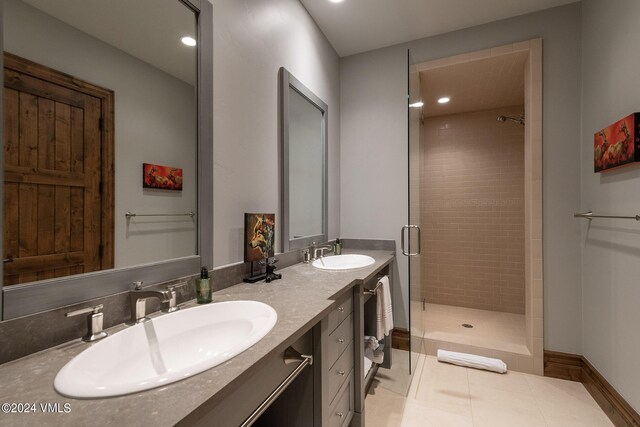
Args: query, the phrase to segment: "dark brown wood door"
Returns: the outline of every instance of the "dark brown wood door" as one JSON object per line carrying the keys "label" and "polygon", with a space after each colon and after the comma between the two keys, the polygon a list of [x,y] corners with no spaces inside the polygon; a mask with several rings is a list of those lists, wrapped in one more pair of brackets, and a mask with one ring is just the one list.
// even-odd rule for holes
{"label": "dark brown wood door", "polygon": [[104,245],[102,239],[104,226],[113,228],[113,224],[103,224],[102,206],[104,201],[101,189],[102,175],[103,103],[101,99],[57,83],[68,77],[41,65],[37,73],[32,72],[37,65],[13,56],[5,55],[4,84],[4,193],[4,286],[99,270],[110,266],[103,265]]}

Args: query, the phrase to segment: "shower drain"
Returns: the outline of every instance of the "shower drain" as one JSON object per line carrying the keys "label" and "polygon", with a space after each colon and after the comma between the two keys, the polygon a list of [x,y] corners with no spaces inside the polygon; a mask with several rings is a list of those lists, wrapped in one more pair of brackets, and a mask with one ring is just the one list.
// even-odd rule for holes
{"label": "shower drain", "polygon": [[465,323],[461,325],[462,327],[467,328],[471,328],[475,327],[471,324]]}

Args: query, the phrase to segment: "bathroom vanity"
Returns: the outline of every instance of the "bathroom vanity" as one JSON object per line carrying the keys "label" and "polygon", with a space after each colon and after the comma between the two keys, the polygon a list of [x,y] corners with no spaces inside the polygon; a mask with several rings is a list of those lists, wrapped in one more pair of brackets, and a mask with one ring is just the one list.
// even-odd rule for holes
{"label": "bathroom vanity", "polygon": [[[302,369],[299,374],[255,421],[255,425],[307,426],[364,426],[363,330],[363,288],[370,285],[380,271],[391,268],[394,252],[379,250],[359,250],[356,252],[374,257],[374,264],[360,269],[341,271],[324,271],[307,264],[299,263],[282,270],[283,279],[272,283],[239,284],[215,293],[214,302],[241,300],[251,300],[266,303],[276,310],[278,318],[276,325],[261,341],[225,363],[194,376],[167,386],[129,395],[105,399],[83,400],[68,398],[57,393],[53,388],[54,377],[66,363],[90,345],[77,340],[10,362],[0,366],[0,401],[7,402],[69,404],[70,411],[58,413],[3,414],[0,425],[24,425],[25,421],[40,425],[154,425],[158,426],[183,425],[204,425],[231,426],[242,425],[289,376],[302,361],[284,364],[285,351],[291,346],[300,354],[313,356],[313,364]],[[112,334],[128,326],[120,325],[107,331]],[[197,304],[190,302],[181,307],[185,310]]]}

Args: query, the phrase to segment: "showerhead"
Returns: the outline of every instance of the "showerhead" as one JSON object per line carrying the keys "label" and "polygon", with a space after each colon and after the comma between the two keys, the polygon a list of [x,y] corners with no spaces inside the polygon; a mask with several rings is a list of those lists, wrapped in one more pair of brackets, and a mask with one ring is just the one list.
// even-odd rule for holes
{"label": "showerhead", "polygon": [[525,118],[524,114],[519,115],[521,116],[515,117],[514,117],[502,115],[497,116],[497,121],[501,122],[512,121],[519,124],[524,125],[525,123]]}

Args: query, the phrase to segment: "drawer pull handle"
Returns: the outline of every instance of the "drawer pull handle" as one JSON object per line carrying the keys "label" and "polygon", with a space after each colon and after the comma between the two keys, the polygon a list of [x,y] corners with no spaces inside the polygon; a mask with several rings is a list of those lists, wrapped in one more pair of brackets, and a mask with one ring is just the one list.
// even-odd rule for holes
{"label": "drawer pull handle", "polygon": [[342,370],[338,372],[339,375],[344,376],[345,376],[346,372],[343,370]]}
{"label": "drawer pull handle", "polygon": [[338,412],[337,415],[341,418],[345,415],[341,412]]}
{"label": "drawer pull handle", "polygon": [[344,307],[339,307],[338,310],[340,312],[344,312]]}
{"label": "drawer pull handle", "polygon": [[342,344],[346,341],[342,338],[341,338],[337,340],[339,341],[338,342],[341,344]]}

